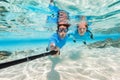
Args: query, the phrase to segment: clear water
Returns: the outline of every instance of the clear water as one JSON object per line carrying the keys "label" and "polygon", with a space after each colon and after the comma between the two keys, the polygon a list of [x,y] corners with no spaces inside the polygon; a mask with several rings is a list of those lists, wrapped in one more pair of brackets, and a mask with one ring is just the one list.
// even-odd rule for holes
{"label": "clear water", "polygon": [[[68,40],[68,42],[63,48],[61,51],[61,55],[58,57],[54,57],[50,56],[41,58],[28,62],[27,62],[13,66],[3,69],[0,70],[0,80],[120,80],[120,48],[120,1],[118,0],[74,0],[55,0],[56,5],[61,9],[65,10],[70,13],[70,21],[72,25],[70,28],[70,30],[74,29],[74,25],[76,21],[76,20],[73,15],[81,15],[92,16],[90,17],[92,18],[87,21],[92,23],[90,27],[96,39],[92,40],[87,40],[88,45],[86,46],[80,43],[83,43],[81,42],[74,43],[70,40]],[[6,0],[0,1],[0,51],[10,51],[13,53],[10,57],[3,58],[0,59],[0,63],[5,62],[12,60],[20,59],[25,57],[43,53],[44,52],[46,52],[45,49],[47,45],[49,37],[56,29],[56,24],[52,23],[46,23],[46,17],[53,13],[48,9],[49,0]],[[7,10],[9,12],[3,12],[3,10]],[[2,8],[4,7],[5,9]]]}

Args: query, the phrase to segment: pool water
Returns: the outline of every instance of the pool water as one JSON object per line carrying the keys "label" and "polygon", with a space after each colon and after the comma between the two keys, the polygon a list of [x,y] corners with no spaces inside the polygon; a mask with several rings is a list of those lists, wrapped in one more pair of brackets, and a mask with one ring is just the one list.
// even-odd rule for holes
{"label": "pool water", "polygon": [[[90,17],[88,21],[89,23],[93,23],[89,25],[89,26],[94,35],[94,40],[87,40],[87,45],[83,45],[82,41],[74,43],[71,39],[71,38],[68,40],[66,45],[61,49],[60,56],[54,57],[55,56],[50,56],[39,58],[35,60],[25,62],[17,65],[2,69],[0,69],[0,80],[120,80],[120,44],[120,1],[118,0],[100,0],[96,1],[90,0],[55,0],[55,3],[58,8],[65,10],[69,13],[70,17],[70,23],[72,24],[69,30],[70,32],[74,29],[76,21],[76,17],[74,16],[80,15],[84,15]],[[0,63],[6,62],[23,58],[30,56],[37,55],[46,52],[46,48],[48,44],[49,37],[56,31],[56,24],[54,23],[46,23],[47,16],[50,16],[53,12],[50,11],[48,7],[49,3],[49,1],[45,0],[3,0],[1,1],[0,2],[0,51],[7,51],[13,53],[9,56],[2,56],[2,58],[0,54]]]}

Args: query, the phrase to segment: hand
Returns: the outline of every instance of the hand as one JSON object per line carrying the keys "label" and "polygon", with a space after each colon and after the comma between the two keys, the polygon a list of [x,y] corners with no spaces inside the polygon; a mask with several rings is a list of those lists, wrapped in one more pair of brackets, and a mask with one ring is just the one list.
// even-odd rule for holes
{"label": "hand", "polygon": [[55,50],[56,48],[55,43],[51,43],[50,46],[50,50]]}
{"label": "hand", "polygon": [[76,43],[76,40],[73,40],[74,43]]}
{"label": "hand", "polygon": [[58,52],[54,55],[56,56],[60,55],[60,49],[57,47],[55,47],[55,51],[56,51]]}
{"label": "hand", "polygon": [[91,34],[90,38],[91,36],[91,39],[94,39],[93,35]]}
{"label": "hand", "polygon": [[50,50],[53,51],[57,51],[57,53],[52,55],[58,56],[56,55],[60,55],[60,49],[57,47],[56,47],[54,43],[51,43],[50,46]]}
{"label": "hand", "polygon": [[87,44],[86,41],[84,41],[82,42],[86,45]]}
{"label": "hand", "polygon": [[53,50],[49,52],[52,54],[50,55],[54,55],[57,54],[58,51]]}

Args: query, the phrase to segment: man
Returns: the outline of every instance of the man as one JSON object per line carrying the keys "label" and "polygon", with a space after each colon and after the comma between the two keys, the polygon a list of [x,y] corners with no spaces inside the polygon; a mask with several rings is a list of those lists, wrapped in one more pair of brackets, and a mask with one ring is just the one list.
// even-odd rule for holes
{"label": "man", "polygon": [[65,45],[68,38],[67,31],[68,33],[68,27],[71,25],[67,24],[58,24],[56,33],[54,33],[51,37],[49,41],[48,50],[53,50],[58,51],[57,55],[61,54],[60,53],[60,49]]}

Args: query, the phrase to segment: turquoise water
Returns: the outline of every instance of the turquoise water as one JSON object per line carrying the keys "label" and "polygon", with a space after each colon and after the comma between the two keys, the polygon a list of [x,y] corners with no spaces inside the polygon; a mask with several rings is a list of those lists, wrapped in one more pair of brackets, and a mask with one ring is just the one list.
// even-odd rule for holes
{"label": "turquoise water", "polygon": [[[71,39],[69,39],[67,43],[61,50],[61,54],[59,57],[55,57],[51,56],[41,58],[28,62],[27,62],[13,66],[3,69],[0,70],[0,80],[120,80],[120,76],[119,78],[120,72],[120,37],[120,1],[118,0],[96,0],[98,1],[90,0],[55,0],[55,4],[61,9],[65,10],[69,12],[70,18],[71,27],[70,27],[69,31],[71,31],[75,29],[75,25],[77,22],[76,16],[79,15],[83,15],[88,16],[90,17],[88,21],[88,22],[93,24],[89,26],[94,35],[94,40],[87,40],[87,45],[83,45],[82,41],[74,43],[73,43]],[[0,1],[0,51],[8,51],[12,52],[12,55],[5,57],[1,57],[0,55],[0,63],[9,61],[19,59],[30,56],[40,54],[44,52],[46,52],[46,45],[47,47],[49,37],[56,31],[56,24],[54,23],[46,23],[46,18],[53,13],[48,8],[49,1],[47,0],[2,0],[4,1]]]}

